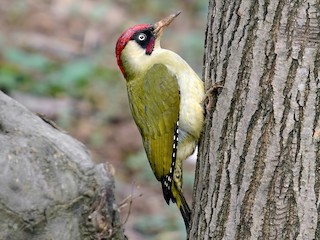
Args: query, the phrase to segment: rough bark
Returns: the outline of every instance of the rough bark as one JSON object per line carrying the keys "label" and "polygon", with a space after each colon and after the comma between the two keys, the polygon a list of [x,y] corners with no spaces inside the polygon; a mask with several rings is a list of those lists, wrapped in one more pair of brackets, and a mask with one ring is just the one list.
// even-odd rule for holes
{"label": "rough bark", "polygon": [[201,143],[195,183],[192,225],[189,236],[193,239],[320,239],[319,197],[320,189],[320,90],[319,76],[320,54],[319,48],[320,20],[320,2],[314,0],[304,1],[300,0],[290,1],[267,0],[217,1],[211,0],[209,6],[208,22],[206,35],[204,65],[204,79],[207,90],[214,82],[220,82],[224,86],[220,94],[214,96],[212,110],[206,117],[205,129]]}
{"label": "rough bark", "polygon": [[87,151],[83,145],[66,134],[56,129],[12,99],[0,92],[0,217],[0,239],[22,240],[27,239],[37,240],[48,239],[124,239],[113,193],[113,177],[107,165],[95,165],[91,160]]}

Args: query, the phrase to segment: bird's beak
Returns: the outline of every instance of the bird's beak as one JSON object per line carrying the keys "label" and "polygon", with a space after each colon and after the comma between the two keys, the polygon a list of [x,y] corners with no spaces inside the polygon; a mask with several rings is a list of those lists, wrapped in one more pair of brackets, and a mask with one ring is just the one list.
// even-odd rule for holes
{"label": "bird's beak", "polygon": [[165,27],[167,27],[181,12],[180,10],[179,12],[170,15],[154,24],[153,27],[154,27],[154,31],[153,32],[156,38],[160,37]]}

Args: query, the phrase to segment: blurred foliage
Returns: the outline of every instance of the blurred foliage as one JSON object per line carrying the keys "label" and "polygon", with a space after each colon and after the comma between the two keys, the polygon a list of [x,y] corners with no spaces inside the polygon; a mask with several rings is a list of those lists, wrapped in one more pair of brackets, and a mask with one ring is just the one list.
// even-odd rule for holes
{"label": "blurred foliage", "polygon": [[149,182],[152,184],[157,184],[158,187],[159,185],[160,184],[156,181],[154,181],[155,178],[151,168],[149,165],[147,157],[145,152],[142,148],[142,150],[136,153],[129,156],[126,160],[126,166],[128,167],[137,173],[137,179],[140,179],[141,182]]}
{"label": "blurred foliage", "polygon": [[[164,207],[160,211],[144,207],[144,211],[132,211],[136,216],[129,225],[147,239],[185,239],[184,226],[179,212],[173,204],[167,207],[161,195],[161,187],[154,177],[141,144],[141,139],[136,128],[133,142],[139,142],[140,149],[134,151],[135,147],[126,150],[121,146],[126,139],[117,139],[119,129],[123,126],[128,127],[127,122],[132,120],[129,110],[124,79],[117,67],[114,54],[114,47],[118,36],[127,28],[138,23],[151,23],[181,9],[182,13],[166,31],[162,41],[162,46],[177,52],[201,75],[204,37],[208,0],[193,0],[154,0],[150,1],[136,0],[93,1],[87,0],[58,0],[48,1],[26,0],[0,0],[0,89],[9,94],[18,92],[55,101],[59,99],[71,99],[70,111],[62,111],[54,104],[45,105],[53,118],[69,132],[87,145],[97,159],[105,159],[113,164],[117,170],[116,181],[122,181],[117,189],[118,198],[122,199],[128,196],[128,190],[133,181],[142,187],[159,190],[158,200]],[[184,187],[192,189],[194,173],[193,168],[184,172]],[[26,106],[32,110],[38,111],[38,107],[44,105],[37,97],[33,104]],[[175,238],[165,235],[176,231]],[[139,202],[134,204],[133,208],[144,204]],[[150,211],[158,211],[155,215],[150,215]],[[128,238],[135,239],[133,235]],[[26,100],[22,104],[28,104]]]}
{"label": "blurred foliage", "polygon": [[107,89],[114,86],[117,82],[114,77],[121,78],[121,76],[115,71],[101,65],[97,60],[97,56],[93,56],[80,58],[75,58],[66,62],[55,62],[49,59],[45,54],[29,52],[16,48],[9,48],[2,51],[2,62],[0,70],[0,88],[5,88],[8,90],[20,90],[39,95],[43,95],[55,97],[64,95],[77,98],[88,95],[87,90],[91,83],[97,84],[101,87]]}

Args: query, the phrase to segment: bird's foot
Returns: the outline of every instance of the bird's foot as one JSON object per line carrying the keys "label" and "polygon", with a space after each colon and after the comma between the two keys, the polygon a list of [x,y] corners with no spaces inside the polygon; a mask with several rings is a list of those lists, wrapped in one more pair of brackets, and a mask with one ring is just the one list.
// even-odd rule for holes
{"label": "bird's foot", "polygon": [[217,82],[217,83],[212,84],[212,86],[207,90],[203,100],[202,102],[205,106],[206,114],[208,114],[211,110],[213,106],[214,100],[214,93],[216,94],[215,96],[220,93],[223,87],[222,83],[221,82]]}

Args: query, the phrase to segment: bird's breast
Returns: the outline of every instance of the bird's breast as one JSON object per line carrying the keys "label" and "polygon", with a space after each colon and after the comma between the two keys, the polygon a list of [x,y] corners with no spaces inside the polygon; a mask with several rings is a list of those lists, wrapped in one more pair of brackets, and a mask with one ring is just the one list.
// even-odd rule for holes
{"label": "bird's breast", "polygon": [[181,73],[178,78],[178,82],[180,90],[180,107],[179,120],[181,128],[188,133],[194,136],[197,140],[199,137],[202,130],[204,118],[202,103],[204,96],[204,90],[203,83],[196,74],[188,73]]}

